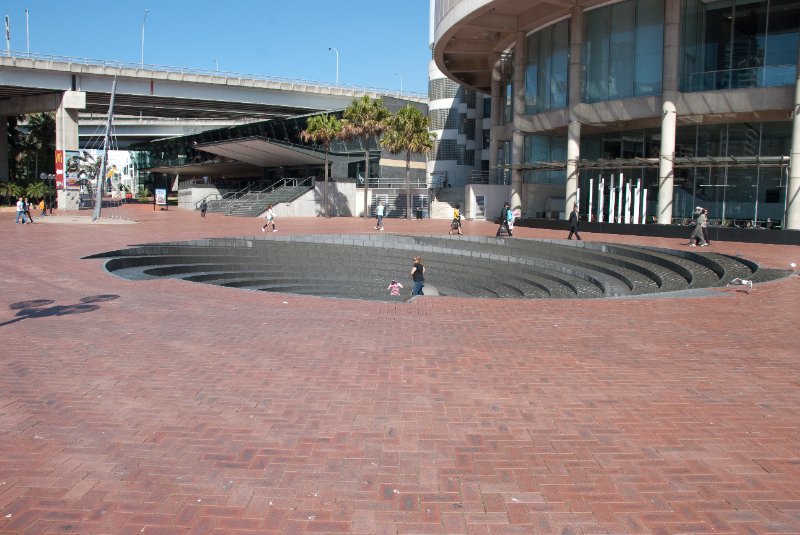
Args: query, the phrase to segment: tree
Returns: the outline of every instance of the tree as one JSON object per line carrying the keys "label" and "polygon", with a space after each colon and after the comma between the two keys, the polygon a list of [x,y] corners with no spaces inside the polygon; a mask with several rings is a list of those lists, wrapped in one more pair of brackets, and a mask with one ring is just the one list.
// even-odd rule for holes
{"label": "tree", "polygon": [[329,178],[328,157],[331,142],[342,135],[342,123],[335,115],[323,114],[308,118],[306,129],[300,133],[301,138],[306,142],[312,142],[323,146],[325,155],[324,172],[323,205],[323,209],[326,217],[330,217],[328,185]]}
{"label": "tree", "polygon": [[37,181],[28,185],[26,189],[26,196],[30,199],[41,199],[46,197],[50,193],[50,189],[48,185],[41,181]]}
{"label": "tree", "polygon": [[387,128],[381,140],[381,145],[394,154],[405,152],[406,158],[406,175],[405,179],[406,189],[406,218],[410,219],[412,207],[410,176],[411,157],[412,153],[422,153],[432,150],[436,135],[429,131],[429,120],[415,107],[407,105],[387,120]]}
{"label": "tree", "polygon": [[23,189],[17,184],[9,182],[0,182],[0,197],[12,199],[12,203],[18,199],[23,193]]}
{"label": "tree", "polygon": [[354,99],[350,105],[346,108],[343,114],[343,135],[347,138],[360,138],[364,144],[365,158],[364,209],[363,217],[369,217],[369,187],[368,183],[369,173],[369,142],[371,138],[378,136],[386,130],[385,122],[391,114],[380,99],[374,100],[365,94],[361,99]]}

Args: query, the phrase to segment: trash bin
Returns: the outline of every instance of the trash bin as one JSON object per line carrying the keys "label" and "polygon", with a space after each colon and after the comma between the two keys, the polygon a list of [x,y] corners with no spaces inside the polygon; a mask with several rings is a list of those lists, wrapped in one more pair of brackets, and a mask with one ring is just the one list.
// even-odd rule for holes
{"label": "trash bin", "polygon": [[419,206],[416,210],[416,217],[419,221],[420,220],[423,218],[423,209],[420,207]]}

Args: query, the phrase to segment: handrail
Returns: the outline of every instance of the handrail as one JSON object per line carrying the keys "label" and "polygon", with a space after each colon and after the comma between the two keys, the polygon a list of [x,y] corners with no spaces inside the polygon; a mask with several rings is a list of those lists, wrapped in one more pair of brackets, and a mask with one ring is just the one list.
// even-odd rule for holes
{"label": "handrail", "polygon": [[269,83],[313,86],[318,89],[371,93],[410,99],[427,99],[427,94],[342,84],[331,84],[326,82],[249,74],[236,72],[220,71],[216,69],[190,68],[105,60],[26,52],[1,50],[0,58],[5,57],[13,59],[25,59],[91,66],[103,68],[126,69],[132,69],[138,72],[146,71],[186,75],[208,76],[214,78],[235,79],[241,82],[246,81],[261,81]]}

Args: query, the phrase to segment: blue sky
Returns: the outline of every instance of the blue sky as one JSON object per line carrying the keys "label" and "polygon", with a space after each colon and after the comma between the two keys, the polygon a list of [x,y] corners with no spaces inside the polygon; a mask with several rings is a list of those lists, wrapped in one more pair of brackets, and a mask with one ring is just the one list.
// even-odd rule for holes
{"label": "blue sky", "polygon": [[[428,0],[209,0],[114,0],[108,1],[17,0],[3,3],[3,16],[9,15],[11,25],[11,51],[27,52],[26,32],[32,54],[65,56],[139,64],[142,58],[142,21],[147,8],[144,41],[144,64],[184,68],[215,70],[226,72],[334,83],[336,78],[336,53],[327,49],[334,46],[339,52],[339,84],[395,90],[402,88],[405,92],[427,93],[429,5]],[[30,12],[27,33],[25,8]]]}

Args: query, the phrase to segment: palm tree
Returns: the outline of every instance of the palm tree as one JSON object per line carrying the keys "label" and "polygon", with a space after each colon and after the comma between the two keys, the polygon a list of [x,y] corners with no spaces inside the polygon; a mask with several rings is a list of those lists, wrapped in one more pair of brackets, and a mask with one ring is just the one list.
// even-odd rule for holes
{"label": "palm tree", "polygon": [[369,207],[368,203],[369,193],[368,181],[369,175],[369,142],[372,137],[378,136],[386,130],[385,122],[391,114],[380,99],[374,100],[365,94],[361,99],[354,99],[350,105],[346,108],[343,114],[343,135],[347,138],[357,137],[363,141],[365,154],[364,210],[363,217],[369,217]]}
{"label": "palm tree", "polygon": [[406,175],[405,179],[406,189],[406,219],[410,218],[412,206],[410,176],[411,154],[429,152],[433,147],[436,135],[429,131],[429,119],[413,106],[407,105],[388,119],[387,124],[388,128],[381,139],[381,145],[394,154],[405,152],[406,156]]}
{"label": "palm tree", "polygon": [[335,115],[323,114],[312,117],[308,119],[306,129],[300,132],[301,138],[306,142],[311,142],[323,145],[325,156],[324,171],[323,208],[326,217],[330,217],[329,204],[328,182],[329,178],[328,157],[331,142],[342,135],[342,123]]}
{"label": "palm tree", "polygon": [[39,181],[38,182],[30,183],[27,187],[25,191],[28,198],[33,199],[41,199],[46,197],[50,191],[49,186],[43,182]]}
{"label": "palm tree", "polygon": [[23,192],[22,188],[17,184],[10,182],[0,182],[0,197],[7,198],[12,198],[15,202],[18,197],[22,196]]}

